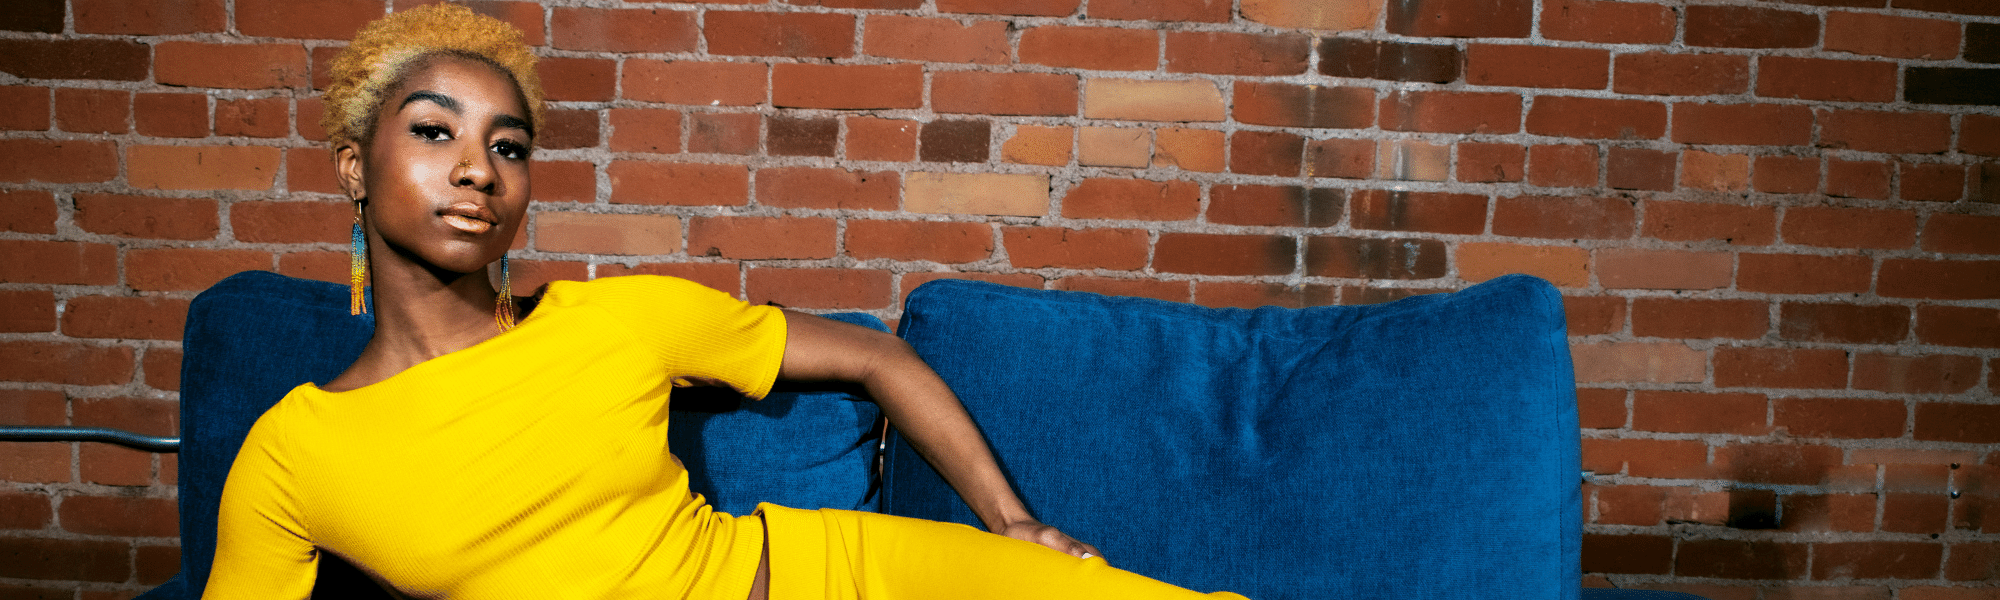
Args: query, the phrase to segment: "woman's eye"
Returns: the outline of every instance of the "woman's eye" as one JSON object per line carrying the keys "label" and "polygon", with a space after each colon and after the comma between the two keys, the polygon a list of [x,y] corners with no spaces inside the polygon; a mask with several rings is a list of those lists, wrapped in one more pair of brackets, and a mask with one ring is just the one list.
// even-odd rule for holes
{"label": "woman's eye", "polygon": [[492,151],[505,158],[515,160],[524,160],[527,158],[529,151],[527,147],[518,143],[510,141],[501,141],[496,143],[492,147]]}
{"label": "woman's eye", "polygon": [[450,131],[444,127],[438,125],[426,124],[420,124],[412,127],[412,133],[418,137],[431,141],[440,141],[452,138]]}

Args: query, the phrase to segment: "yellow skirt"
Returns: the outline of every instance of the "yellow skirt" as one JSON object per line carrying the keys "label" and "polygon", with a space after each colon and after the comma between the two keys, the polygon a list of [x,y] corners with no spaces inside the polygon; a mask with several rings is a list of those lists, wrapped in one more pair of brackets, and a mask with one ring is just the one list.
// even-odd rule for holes
{"label": "yellow skirt", "polygon": [[1201,594],[1109,566],[1102,558],[1079,559],[1040,545],[982,531],[965,525],[838,509],[801,510],[764,503],[756,511],[764,517],[769,544],[770,600],[894,600],[907,598],[996,599],[1124,598],[1145,599],[1244,598],[1232,593]]}

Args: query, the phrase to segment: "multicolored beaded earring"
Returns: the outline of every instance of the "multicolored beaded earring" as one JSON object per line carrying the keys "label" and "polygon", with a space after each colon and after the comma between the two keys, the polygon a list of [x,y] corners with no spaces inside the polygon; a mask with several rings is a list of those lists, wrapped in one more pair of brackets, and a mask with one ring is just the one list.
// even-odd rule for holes
{"label": "multicolored beaded earring", "polygon": [[514,302],[511,288],[507,257],[503,254],[500,261],[501,267],[500,286],[496,302],[495,315],[496,323],[502,333],[516,326]]}
{"label": "multicolored beaded earring", "polygon": [[350,315],[360,315],[366,312],[363,285],[367,269],[367,252],[362,224],[362,203],[355,201],[355,218],[351,234],[350,287]]}

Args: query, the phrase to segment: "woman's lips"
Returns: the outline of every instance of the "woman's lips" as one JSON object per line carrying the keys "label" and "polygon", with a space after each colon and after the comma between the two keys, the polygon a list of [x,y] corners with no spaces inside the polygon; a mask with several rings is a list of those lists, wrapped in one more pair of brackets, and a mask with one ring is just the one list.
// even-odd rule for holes
{"label": "woman's lips", "polygon": [[459,203],[448,207],[439,213],[445,222],[454,228],[470,234],[479,234],[488,231],[494,226],[497,219],[491,211],[482,206],[469,203]]}

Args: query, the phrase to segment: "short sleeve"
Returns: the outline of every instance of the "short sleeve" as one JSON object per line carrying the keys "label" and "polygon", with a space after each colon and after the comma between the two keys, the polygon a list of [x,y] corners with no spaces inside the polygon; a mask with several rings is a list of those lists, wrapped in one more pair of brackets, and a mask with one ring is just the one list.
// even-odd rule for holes
{"label": "short sleeve", "polygon": [[786,322],[782,311],[774,307],[750,305],[724,293],[687,280],[661,276],[639,275],[601,279],[573,286],[585,291],[583,301],[602,307],[638,341],[657,353],[677,385],[712,382],[724,384],[750,397],[760,399],[770,392],[782,364],[786,341]]}
{"label": "short sleeve", "polygon": [[311,594],[317,572],[317,552],[306,532],[292,487],[293,475],[286,462],[277,425],[268,413],[251,430],[226,479],[218,516],[217,546],[211,574],[201,597],[207,600],[256,599],[307,599]]}

